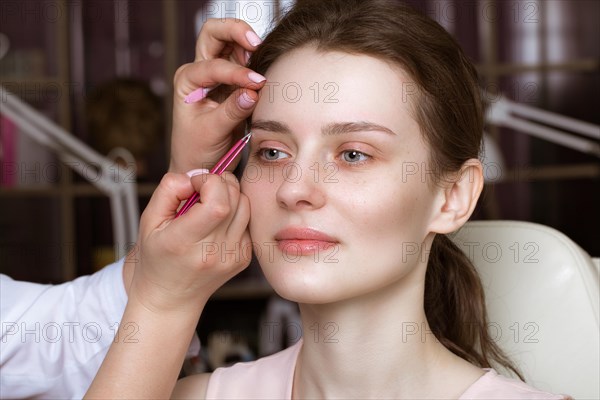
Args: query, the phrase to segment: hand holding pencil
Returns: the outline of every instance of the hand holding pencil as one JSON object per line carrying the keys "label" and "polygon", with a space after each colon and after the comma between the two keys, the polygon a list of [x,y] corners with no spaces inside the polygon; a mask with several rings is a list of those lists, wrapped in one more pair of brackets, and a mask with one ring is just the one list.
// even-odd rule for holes
{"label": "hand holding pencil", "polygon": [[[244,148],[249,141],[251,137],[252,133],[248,133],[233,146],[217,163],[210,171],[211,174],[221,175],[227,168],[235,159]],[[188,211],[200,198],[199,192],[195,192],[186,202],[180,209],[176,215],[176,218],[182,215]]]}

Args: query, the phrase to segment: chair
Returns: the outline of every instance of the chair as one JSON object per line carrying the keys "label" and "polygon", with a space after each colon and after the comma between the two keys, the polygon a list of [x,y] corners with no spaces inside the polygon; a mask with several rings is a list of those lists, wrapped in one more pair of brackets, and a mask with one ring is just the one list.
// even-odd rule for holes
{"label": "chair", "polygon": [[600,259],[593,259],[569,238],[554,229],[534,223],[510,221],[472,221],[450,237],[473,261],[481,277],[486,295],[490,334],[520,368],[528,384],[543,390],[571,395],[574,399],[600,399],[599,263]]}

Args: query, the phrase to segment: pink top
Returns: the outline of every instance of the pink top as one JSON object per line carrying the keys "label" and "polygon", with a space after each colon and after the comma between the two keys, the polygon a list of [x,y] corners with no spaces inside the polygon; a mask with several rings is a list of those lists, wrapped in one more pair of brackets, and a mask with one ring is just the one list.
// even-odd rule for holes
{"label": "pink top", "polygon": [[[267,357],[251,362],[239,363],[227,368],[219,368],[212,373],[209,382],[205,399],[291,399],[294,373],[297,358],[302,345],[302,339],[298,343],[282,351]],[[500,399],[504,400],[549,399],[569,399],[569,397],[543,392],[529,386],[518,380],[507,378],[498,374],[494,369],[486,369],[487,373],[482,376],[462,394],[459,400],[487,400]]]}

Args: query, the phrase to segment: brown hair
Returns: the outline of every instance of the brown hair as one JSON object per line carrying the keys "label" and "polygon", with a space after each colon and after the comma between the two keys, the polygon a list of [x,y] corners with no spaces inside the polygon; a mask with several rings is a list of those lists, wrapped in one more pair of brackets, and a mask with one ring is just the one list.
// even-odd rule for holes
{"label": "brown hair", "polygon": [[[262,75],[281,56],[295,49],[309,45],[320,51],[338,51],[371,56],[400,66],[414,81],[416,89],[410,101],[413,113],[430,148],[429,162],[436,182],[448,174],[458,172],[466,161],[479,156],[483,127],[483,112],[476,70],[453,38],[439,24],[408,6],[392,0],[299,0],[298,4],[287,13],[252,56],[249,67]],[[514,372],[522,379],[520,372],[490,337],[487,330],[488,324],[483,287],[474,266],[462,251],[446,235],[436,235],[433,241],[425,281],[424,307],[431,329],[438,339],[453,353],[482,368],[490,367],[493,361]]]}

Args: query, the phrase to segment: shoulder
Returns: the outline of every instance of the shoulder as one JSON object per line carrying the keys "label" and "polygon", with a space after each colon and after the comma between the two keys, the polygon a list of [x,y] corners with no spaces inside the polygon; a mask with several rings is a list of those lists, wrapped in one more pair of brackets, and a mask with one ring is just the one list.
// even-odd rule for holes
{"label": "shoulder", "polygon": [[300,341],[294,345],[282,351],[255,361],[238,363],[230,367],[216,369],[212,375],[206,393],[206,399],[217,399],[221,398],[236,399],[280,399],[291,398],[294,371],[298,354],[303,341]]}
{"label": "shoulder", "polygon": [[290,398],[296,359],[301,346],[301,342],[273,355],[259,359],[255,361],[238,363],[230,367],[216,369],[212,374],[200,374],[187,377],[178,381],[171,397],[175,399],[216,399],[220,398],[237,399],[277,399]]}
{"label": "shoulder", "polygon": [[9,300],[24,298],[36,297],[52,286],[48,285],[15,280],[8,276],[0,273],[0,295],[4,301],[0,305],[4,308]]}
{"label": "shoulder", "polygon": [[569,400],[569,396],[553,394],[539,390],[519,380],[506,377],[499,374],[493,369],[489,369],[483,376],[472,385],[461,395],[460,400],[492,400],[496,399],[509,400]]}
{"label": "shoulder", "polygon": [[178,381],[172,393],[171,398],[174,399],[205,399],[209,381],[211,376],[209,372],[200,374],[189,376]]}

